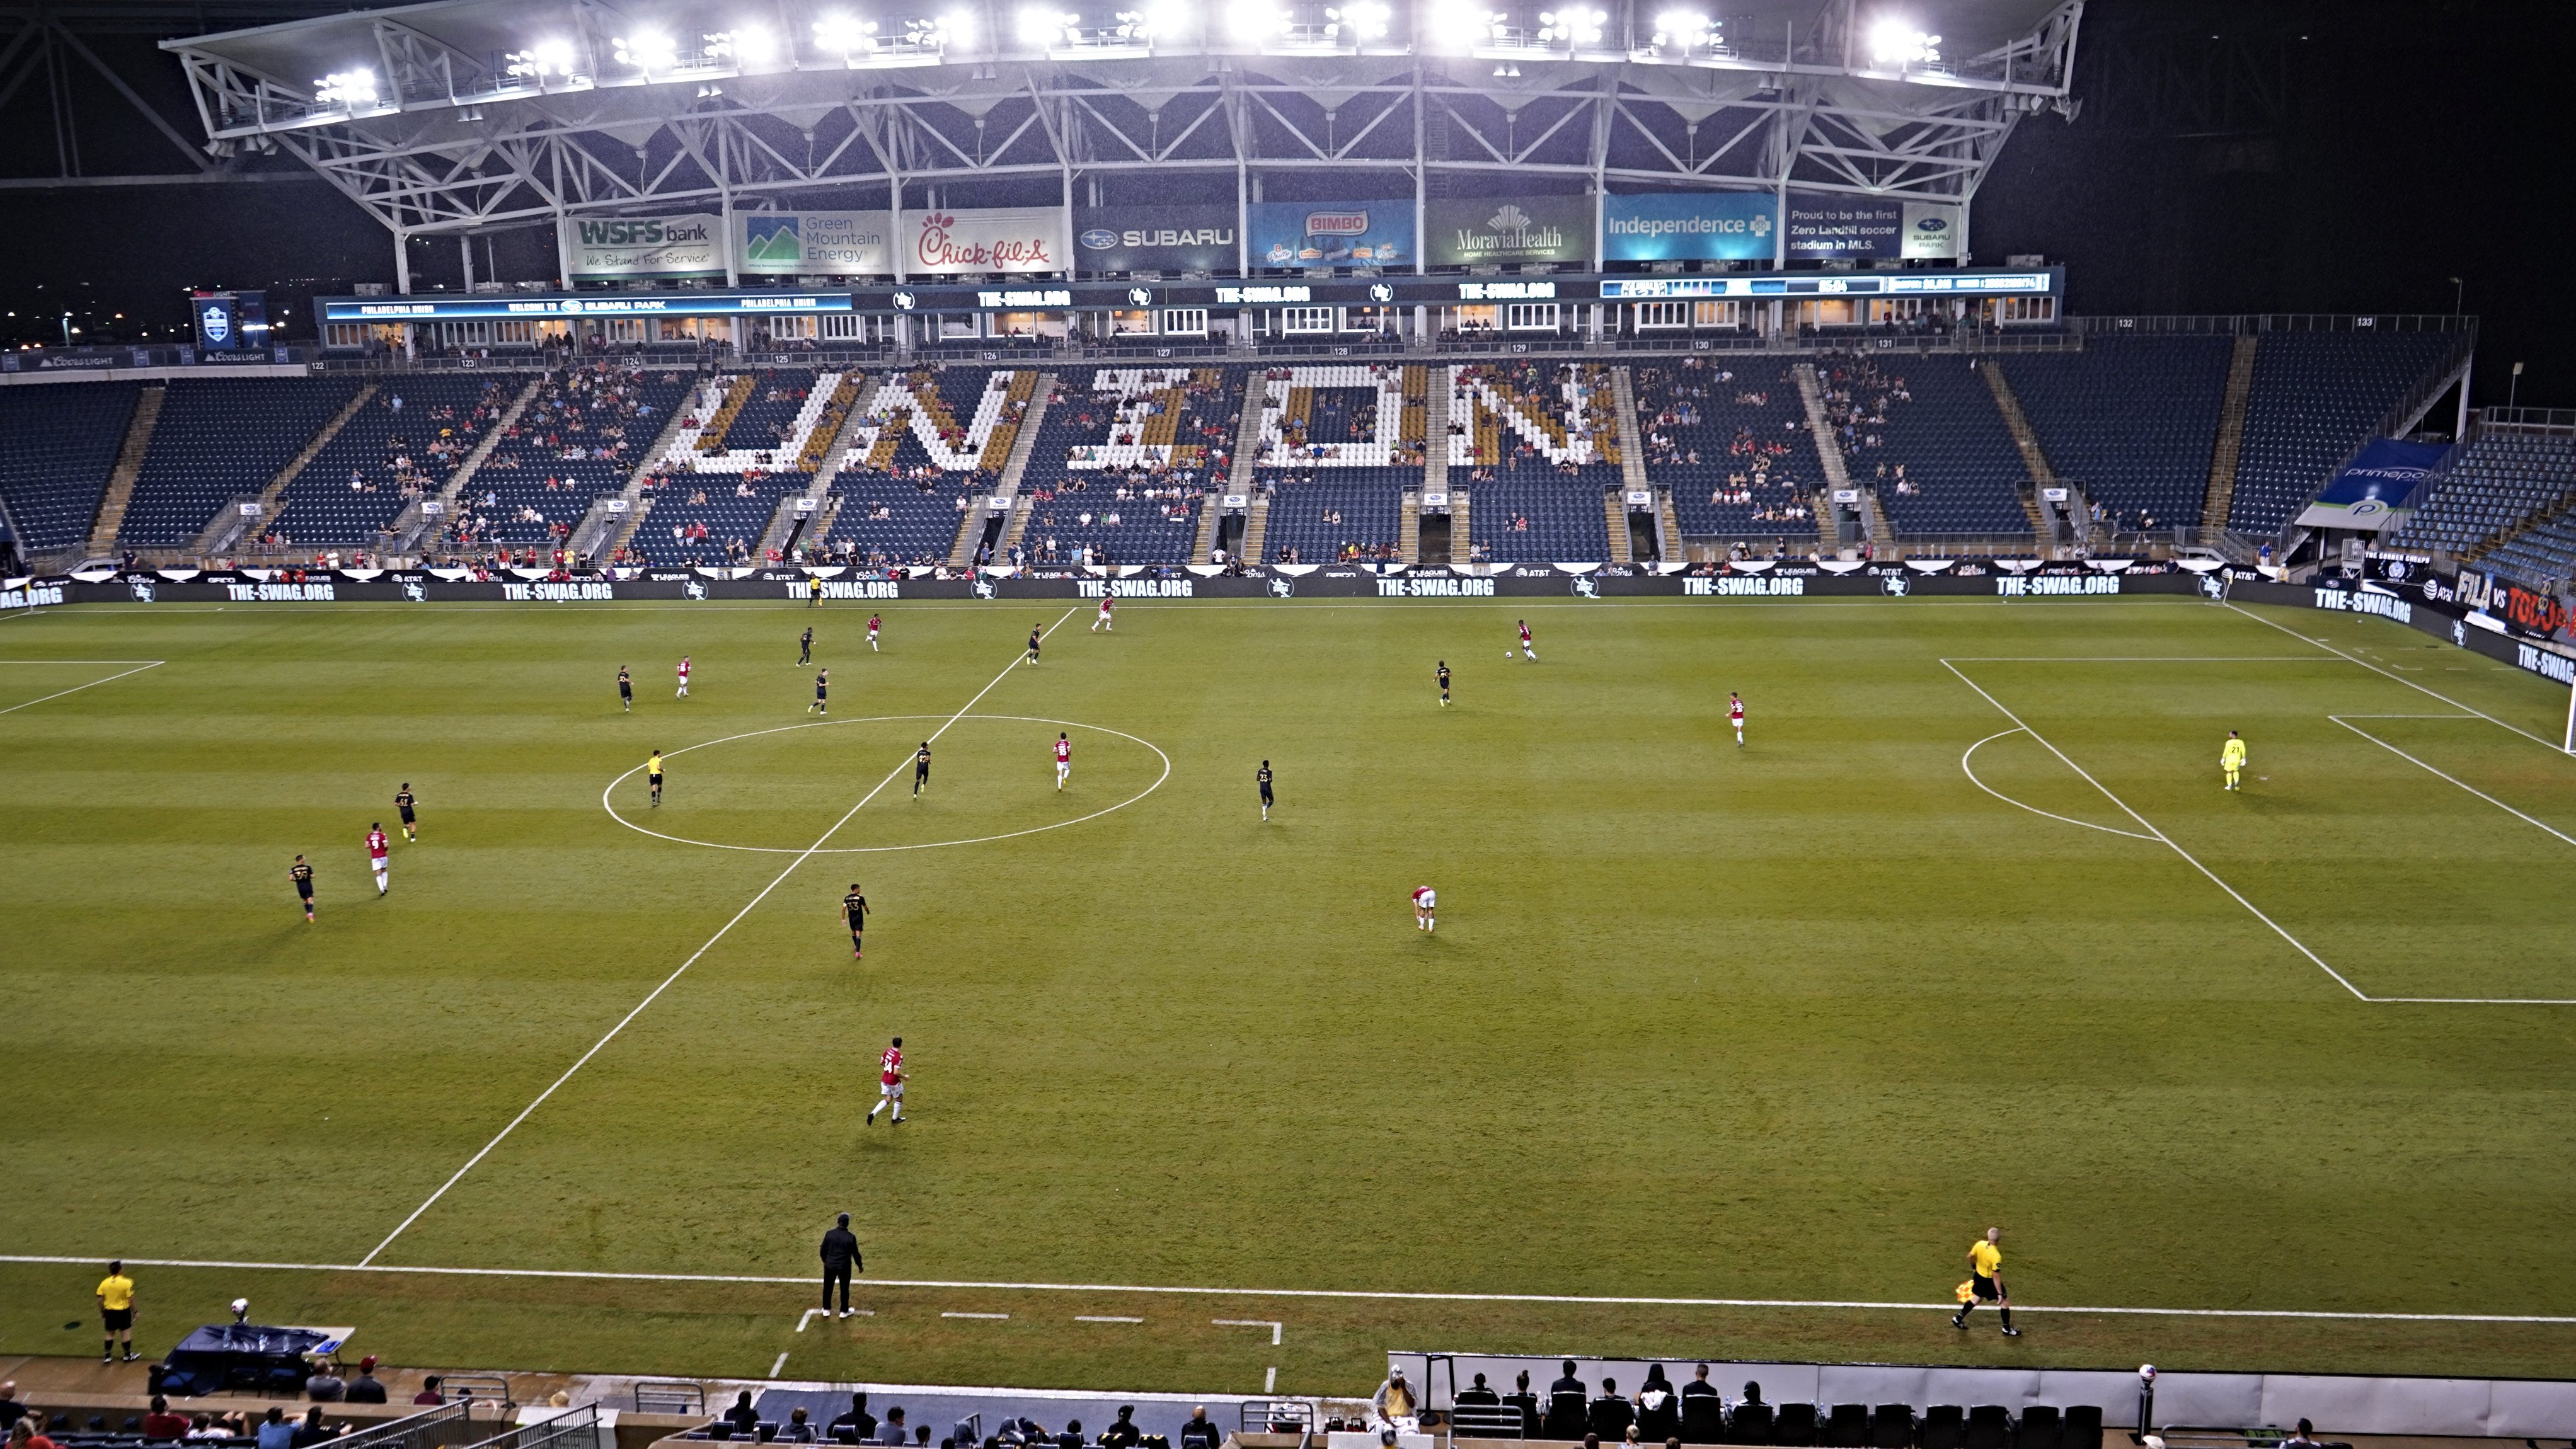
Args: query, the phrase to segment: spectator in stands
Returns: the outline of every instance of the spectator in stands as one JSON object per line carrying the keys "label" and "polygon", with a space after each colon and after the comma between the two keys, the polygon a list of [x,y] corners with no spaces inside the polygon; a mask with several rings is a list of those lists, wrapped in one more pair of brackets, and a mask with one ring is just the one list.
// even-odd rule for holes
{"label": "spectator in stands", "polygon": [[732,1426],[737,1434],[746,1435],[753,1433],[761,1419],[753,1403],[752,1394],[746,1390],[739,1393],[736,1404],[725,1410],[721,1416],[722,1420]]}
{"label": "spectator in stands", "polygon": [[1591,1401],[1589,1408],[1590,1431],[1606,1440],[1624,1439],[1625,1432],[1634,1421],[1636,1408],[1629,1400],[1618,1394],[1615,1379],[1606,1377],[1601,1382],[1601,1395]]}
{"label": "spectator in stands", "polygon": [[323,1443],[345,1431],[345,1426],[341,1429],[334,1429],[324,1421],[324,1410],[317,1403],[307,1411],[303,1420],[294,1426],[291,1441],[293,1449],[307,1449],[311,1446]]}
{"label": "spectator in stands", "polygon": [[1584,1432],[1587,1414],[1588,1392],[1580,1379],[1575,1375],[1576,1364],[1568,1359],[1562,1363],[1562,1376],[1552,1383],[1548,1398],[1544,1437],[1559,1440],[1575,1439]]}
{"label": "spectator in stands", "polygon": [[2281,1441],[2281,1449],[2320,1449],[2320,1441],[2314,1438],[2312,1421],[2302,1417],[2297,1424],[2295,1433]]}
{"label": "spectator in stands", "polygon": [[1115,1421],[1100,1437],[1100,1449],[1136,1449],[1143,1437],[1132,1421],[1134,1405],[1119,1407]]}
{"label": "spectator in stands", "polygon": [[439,1375],[429,1375],[424,1378],[422,1388],[415,1396],[412,1402],[417,1406],[432,1406],[442,1404],[444,1401],[440,1386],[442,1381]]}
{"label": "spectator in stands", "polygon": [[8,1449],[58,1449],[53,1441],[40,1431],[36,1419],[31,1416],[19,1418],[10,1425],[8,1437]]}
{"label": "spectator in stands", "polygon": [[165,1396],[155,1394],[150,1401],[150,1410],[142,1421],[142,1436],[148,1441],[168,1441],[182,1439],[191,1427],[187,1416],[170,1412]]}
{"label": "spectator in stands", "polygon": [[1672,1390],[1660,1363],[1649,1366],[1646,1379],[1637,1396],[1635,1430],[1640,1439],[1658,1442],[1678,1434],[1680,1419],[1678,1397]]}
{"label": "spectator in stands", "polygon": [[889,1410],[879,1433],[878,1443],[890,1449],[906,1449],[910,1442],[909,1431],[905,1423],[905,1410],[900,1406],[892,1406]]}
{"label": "spectator in stands", "polygon": [[1377,1424],[1410,1430],[1419,1423],[1419,1400],[1401,1368],[1392,1368],[1373,1396],[1372,1407]]}
{"label": "spectator in stands", "polygon": [[13,1426],[31,1410],[18,1399],[18,1386],[15,1380],[0,1381],[0,1427]]}
{"label": "spectator in stands", "polygon": [[387,1402],[386,1387],[373,1376],[378,1362],[376,1356],[370,1355],[361,1359],[358,1377],[346,1385],[345,1400],[350,1403],[383,1404]]}
{"label": "spectator in stands", "polygon": [[848,1442],[865,1444],[872,1440],[877,1427],[877,1418],[868,1411],[866,1392],[853,1393],[851,1411],[834,1419],[828,1427],[832,1437],[839,1439],[841,1430],[846,1428],[852,1431]]}
{"label": "spectator in stands", "polygon": [[306,1381],[305,1388],[308,1399],[316,1403],[339,1402],[345,1398],[347,1386],[330,1360],[326,1359],[318,1363]]}
{"label": "spectator in stands", "polygon": [[1515,1391],[1503,1397],[1502,1402],[1518,1410],[1521,1420],[1523,1438],[1538,1438],[1542,1420],[1537,1396],[1531,1391],[1529,1372],[1523,1369],[1517,1373]]}
{"label": "spectator in stands", "polygon": [[816,1437],[814,1428],[808,1420],[807,1410],[800,1406],[792,1411],[788,1422],[781,1430],[778,1436],[780,1441],[798,1443],[813,1443]]}
{"label": "spectator in stands", "polygon": [[1063,1431],[1056,1435],[1054,1441],[1057,1449],[1084,1449],[1082,1425],[1078,1419],[1069,1419]]}
{"label": "spectator in stands", "polygon": [[255,1433],[258,1449],[293,1449],[295,1426],[284,1419],[282,1409],[271,1405]]}
{"label": "spectator in stands", "polygon": [[1205,1405],[1196,1407],[1190,1420],[1183,1425],[1178,1438],[1178,1449],[1219,1449],[1224,1437],[1222,1433],[1208,1418]]}
{"label": "spectator in stands", "polygon": [[1461,1407],[1471,1406],[1494,1407],[1501,1403],[1501,1396],[1488,1385],[1486,1375],[1480,1372],[1474,1374],[1471,1386],[1456,1393],[1454,1402]]}
{"label": "spectator in stands", "polygon": [[202,1413],[195,1416],[192,1426],[185,1437],[190,1440],[223,1439],[234,1437],[228,1428],[216,1423],[212,1415]]}
{"label": "spectator in stands", "polygon": [[1705,1396],[1722,1398],[1708,1381],[1710,1366],[1704,1362],[1696,1364],[1694,1379],[1684,1385],[1679,1395],[1686,1400]]}

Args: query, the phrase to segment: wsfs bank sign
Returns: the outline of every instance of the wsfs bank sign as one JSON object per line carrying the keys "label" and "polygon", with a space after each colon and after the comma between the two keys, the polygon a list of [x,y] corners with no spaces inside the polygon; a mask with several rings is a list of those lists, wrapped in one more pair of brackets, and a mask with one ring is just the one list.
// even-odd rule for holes
{"label": "wsfs bank sign", "polygon": [[635,278],[721,277],[726,273],[723,218],[710,214],[688,214],[654,218],[563,219],[559,224],[559,239],[568,280]]}

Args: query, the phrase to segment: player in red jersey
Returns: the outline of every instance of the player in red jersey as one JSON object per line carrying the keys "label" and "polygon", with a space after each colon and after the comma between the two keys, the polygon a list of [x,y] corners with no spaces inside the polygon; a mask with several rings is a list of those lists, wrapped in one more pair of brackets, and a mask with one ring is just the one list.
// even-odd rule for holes
{"label": "player in red jersey", "polygon": [[1427,932],[1436,931],[1435,909],[1436,905],[1436,892],[1432,887],[1426,885],[1415,888],[1411,895],[1417,914],[1417,928]]}
{"label": "player in red jersey", "polygon": [[867,625],[868,641],[872,652],[877,652],[881,621],[880,617],[872,613]]}
{"label": "player in red jersey", "polygon": [[1531,632],[1525,620],[1517,621],[1521,649],[1525,657],[1532,662],[1536,662],[1537,658],[1534,651]]}
{"label": "player in red jersey", "polygon": [[1105,593],[1101,600],[1095,621],[1091,628],[1094,632],[1105,630],[1114,633],[1113,609],[1114,599]]}
{"label": "player in red jersey", "polygon": [[1736,744],[1741,748],[1744,743],[1744,705],[1739,695],[1730,692],[1729,720],[1736,737]]}
{"label": "player in red jersey", "polygon": [[1059,739],[1054,746],[1056,770],[1056,787],[1060,792],[1069,780],[1071,749],[1068,736],[1060,731]]}
{"label": "player in red jersey", "polygon": [[689,698],[689,689],[691,666],[689,657],[684,655],[677,665],[677,698]]}
{"label": "player in red jersey", "polygon": [[891,1123],[899,1124],[903,1119],[902,1112],[905,1087],[908,1076],[903,1067],[902,1038],[894,1037],[890,1046],[881,1056],[880,1101],[867,1115],[866,1124],[872,1126],[878,1112],[892,1107]]}
{"label": "player in red jersey", "polygon": [[389,859],[389,841],[379,822],[371,826],[366,842],[371,865],[380,896],[386,894],[388,887]]}

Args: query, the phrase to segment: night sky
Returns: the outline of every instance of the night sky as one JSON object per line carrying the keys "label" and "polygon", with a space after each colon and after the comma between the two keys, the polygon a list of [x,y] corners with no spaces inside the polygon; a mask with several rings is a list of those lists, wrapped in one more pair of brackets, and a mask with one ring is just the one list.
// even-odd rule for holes
{"label": "night sky", "polygon": [[[2461,277],[2465,309],[2483,318],[2474,402],[2503,404],[2512,361],[2526,361],[2521,403],[2576,405],[2576,289],[2560,276],[2575,215],[2563,97],[2576,47],[2575,6],[2495,0],[2240,0],[2229,5],[2091,0],[2079,50],[2079,116],[2025,119],[1976,200],[1971,239],[1980,264],[2033,252],[2068,267],[2071,310],[2080,313],[2449,312]],[[60,341],[58,315],[69,305],[92,341],[183,328],[189,287],[267,287],[291,337],[310,335],[302,297],[393,276],[390,236],[326,185],[291,183],[9,192],[0,254],[0,338]],[[170,145],[116,106],[93,98],[79,123],[84,172],[170,169]],[[0,176],[52,172],[57,154],[39,85],[0,106]],[[193,114],[176,66],[139,38],[100,47],[174,116]],[[551,238],[534,229],[496,238],[503,277],[551,275]],[[416,284],[458,281],[457,245],[448,239],[414,245]],[[1936,18],[1939,0],[1907,7]]]}

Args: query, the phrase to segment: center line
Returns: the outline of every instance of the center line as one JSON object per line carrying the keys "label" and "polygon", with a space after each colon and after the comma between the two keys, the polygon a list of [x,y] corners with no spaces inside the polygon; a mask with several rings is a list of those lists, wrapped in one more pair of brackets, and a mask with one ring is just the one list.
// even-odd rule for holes
{"label": "center line", "polygon": [[[904,760],[797,857],[663,981],[569,1067],[381,1241],[357,1266],[368,1266],[409,1227],[628,1026],[807,860],[912,762],[908,751]],[[933,742],[970,711],[1023,661],[1017,657],[929,737]],[[1076,612],[1071,607],[1041,634],[1041,640]]]}

